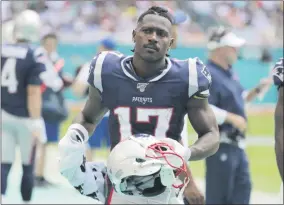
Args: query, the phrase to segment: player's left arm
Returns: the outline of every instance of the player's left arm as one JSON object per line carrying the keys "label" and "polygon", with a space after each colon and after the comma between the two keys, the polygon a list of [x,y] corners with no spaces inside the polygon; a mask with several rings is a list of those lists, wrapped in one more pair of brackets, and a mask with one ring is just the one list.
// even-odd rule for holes
{"label": "player's left arm", "polygon": [[44,129],[45,129],[43,120],[41,115],[42,105],[42,100],[41,85],[42,81],[40,77],[41,74],[46,71],[46,67],[44,61],[45,57],[44,53],[40,52],[33,52],[33,51],[29,53],[29,54],[32,61],[33,62],[28,74],[27,85],[27,106],[29,114],[29,117],[31,121],[29,124],[33,134],[35,138],[36,136],[43,144],[46,140],[45,136],[42,136],[41,133],[45,132]]}
{"label": "player's left arm", "polygon": [[276,107],[274,116],[275,120],[275,148],[277,163],[279,172],[283,182],[283,152],[284,154],[283,145],[283,133],[284,135],[283,128],[283,86],[279,88],[278,101]]}
{"label": "player's left arm", "polygon": [[[220,137],[217,123],[216,118],[208,102],[209,90],[211,83],[211,76],[209,71],[206,67],[201,61],[197,59],[195,66],[193,61],[189,74],[195,73],[196,79],[188,83],[194,83],[189,86],[189,99],[187,103],[187,111],[189,120],[192,126],[198,135],[198,140],[190,147],[191,155],[189,161],[201,160],[210,156],[214,154],[218,150],[220,141]],[[190,91],[195,89],[197,91],[190,95]]]}
{"label": "player's left arm", "polygon": [[284,139],[283,132],[283,83],[283,76],[284,72],[283,59],[282,57],[276,64],[273,70],[273,77],[274,83],[278,88],[278,99],[274,115],[275,123],[275,148],[277,163],[279,172],[283,182],[283,137]]}

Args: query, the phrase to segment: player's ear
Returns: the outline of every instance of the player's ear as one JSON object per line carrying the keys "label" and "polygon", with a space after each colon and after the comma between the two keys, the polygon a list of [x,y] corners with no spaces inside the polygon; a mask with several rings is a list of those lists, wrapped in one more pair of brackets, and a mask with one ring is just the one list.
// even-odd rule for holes
{"label": "player's ear", "polygon": [[136,32],[134,29],[132,32],[132,40],[135,44],[135,40]]}
{"label": "player's ear", "polygon": [[169,44],[168,52],[171,48],[175,48],[175,39],[173,37],[170,41],[170,46]]}

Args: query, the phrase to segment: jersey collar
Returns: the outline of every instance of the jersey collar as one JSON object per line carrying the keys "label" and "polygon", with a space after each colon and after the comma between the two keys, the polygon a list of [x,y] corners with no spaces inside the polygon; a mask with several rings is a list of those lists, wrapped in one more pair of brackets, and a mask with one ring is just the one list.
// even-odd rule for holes
{"label": "jersey collar", "polygon": [[167,64],[167,68],[162,71],[158,74],[147,79],[144,79],[138,76],[135,72],[132,65],[131,61],[133,57],[134,56],[126,56],[121,62],[121,67],[125,75],[135,81],[141,81],[154,82],[160,80],[161,78],[167,74],[170,69],[172,65],[171,60],[168,58],[166,58]]}

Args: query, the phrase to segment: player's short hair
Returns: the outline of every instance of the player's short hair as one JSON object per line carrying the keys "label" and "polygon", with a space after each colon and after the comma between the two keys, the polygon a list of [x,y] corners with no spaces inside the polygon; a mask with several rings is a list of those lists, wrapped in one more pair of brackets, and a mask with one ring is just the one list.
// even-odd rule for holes
{"label": "player's short hair", "polygon": [[53,33],[49,33],[41,37],[43,38],[40,40],[44,41],[49,38],[55,39],[58,40],[58,37],[55,33],[51,32]]}
{"label": "player's short hair", "polygon": [[147,15],[151,14],[154,15],[158,15],[163,17],[167,19],[171,22],[172,25],[174,21],[173,22],[173,18],[172,16],[167,9],[161,7],[155,6],[150,7],[147,11],[146,11],[140,15],[137,22],[139,23],[143,21],[143,18]]}

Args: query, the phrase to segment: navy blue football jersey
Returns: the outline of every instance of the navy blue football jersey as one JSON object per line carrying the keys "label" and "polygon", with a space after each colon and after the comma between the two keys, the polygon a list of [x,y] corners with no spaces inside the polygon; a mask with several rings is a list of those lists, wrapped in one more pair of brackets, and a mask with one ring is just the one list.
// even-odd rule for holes
{"label": "navy blue football jersey", "polygon": [[141,133],[150,134],[158,138],[169,137],[180,141],[182,135],[180,135],[184,125],[184,117],[187,111],[187,102],[190,97],[205,98],[209,97],[209,89],[211,82],[211,77],[209,72],[202,62],[198,59],[176,60],[167,58],[167,68],[163,70],[158,74],[148,79],[144,79],[137,76],[132,66],[132,56],[127,57],[121,54],[114,52],[102,52],[93,59],[90,66],[89,76],[88,81],[90,85],[98,89],[101,94],[103,105],[107,107],[110,111],[109,122],[109,128],[112,148],[124,137]]}
{"label": "navy blue football jersey", "polygon": [[45,66],[44,62],[45,58],[45,55],[42,49],[32,49],[29,45],[25,44],[2,44],[1,63],[1,107],[7,112],[13,115],[21,117],[29,117],[27,106],[27,85],[40,85],[41,81],[39,76],[41,72],[45,71]]}
{"label": "navy blue football jersey", "polygon": [[275,86],[277,86],[279,88],[281,86],[283,86],[283,77],[284,71],[283,60],[284,62],[283,58],[280,58],[278,62],[275,65],[273,69],[273,78]]}

